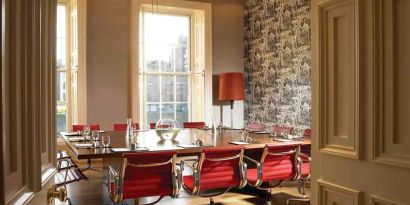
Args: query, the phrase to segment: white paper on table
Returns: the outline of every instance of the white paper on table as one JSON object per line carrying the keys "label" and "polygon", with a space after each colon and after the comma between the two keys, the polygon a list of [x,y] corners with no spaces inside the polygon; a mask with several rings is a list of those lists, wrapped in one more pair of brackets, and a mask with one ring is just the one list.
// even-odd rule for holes
{"label": "white paper on table", "polygon": [[265,131],[258,131],[254,132],[250,132],[253,134],[271,134],[269,132]]}
{"label": "white paper on table", "polygon": [[75,147],[78,148],[89,148],[93,147],[93,144],[88,143],[86,144],[75,144]]}
{"label": "white paper on table", "polygon": [[127,152],[132,151],[130,149],[126,148],[112,148],[111,151],[116,152]]}
{"label": "white paper on table", "polygon": [[72,137],[68,139],[70,140],[68,141],[72,142],[76,142],[84,140],[84,137]]}
{"label": "white paper on table", "polygon": [[246,145],[251,144],[247,142],[237,141],[232,141],[228,143],[231,143],[229,144],[242,145]]}

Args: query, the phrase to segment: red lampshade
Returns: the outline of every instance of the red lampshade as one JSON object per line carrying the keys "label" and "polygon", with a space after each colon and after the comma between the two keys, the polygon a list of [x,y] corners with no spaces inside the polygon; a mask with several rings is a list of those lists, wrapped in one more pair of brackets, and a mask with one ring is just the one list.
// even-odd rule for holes
{"label": "red lampshade", "polygon": [[229,73],[223,73],[219,75],[219,99],[220,101],[243,100],[245,99],[244,88],[244,77],[243,73],[237,73],[231,72]]}

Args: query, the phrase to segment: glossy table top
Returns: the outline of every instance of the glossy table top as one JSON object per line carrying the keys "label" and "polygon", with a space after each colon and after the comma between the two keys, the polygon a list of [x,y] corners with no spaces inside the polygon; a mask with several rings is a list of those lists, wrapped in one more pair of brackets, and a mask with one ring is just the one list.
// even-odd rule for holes
{"label": "glossy table top", "polygon": [[[137,142],[139,146],[148,148],[148,150],[143,152],[166,150],[177,150],[178,155],[196,155],[202,152],[203,148],[218,147],[237,146],[229,143],[233,141],[240,141],[242,138],[241,130],[225,130],[219,131],[215,134],[212,134],[210,130],[194,129],[182,129],[175,140],[162,140],[156,135],[155,130],[142,130],[138,132]],[[76,155],[78,159],[109,158],[121,157],[122,153],[120,152],[114,152],[109,148],[100,148],[97,141],[97,147],[89,148],[76,148],[75,144],[89,143],[91,142],[70,142],[70,137],[64,135],[67,133],[60,133],[60,135],[65,142]],[[267,144],[275,144],[280,145],[292,143],[305,144],[309,144],[311,143],[310,139],[297,140],[290,142],[281,142],[275,140],[267,134],[263,134],[249,133],[252,140],[251,144],[244,145],[246,149],[261,149]],[[130,148],[131,141],[125,137],[125,131],[108,131],[100,134],[100,136],[109,135],[111,140],[111,144],[112,148]],[[203,146],[197,147],[182,148],[181,145],[192,145],[197,139],[203,140]]]}

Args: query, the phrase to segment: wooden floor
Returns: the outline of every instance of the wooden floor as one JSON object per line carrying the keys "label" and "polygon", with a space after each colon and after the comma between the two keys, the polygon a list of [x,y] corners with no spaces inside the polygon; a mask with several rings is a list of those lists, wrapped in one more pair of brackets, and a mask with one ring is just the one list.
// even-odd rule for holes
{"label": "wooden floor", "polygon": [[[107,188],[103,184],[103,174],[95,171],[86,171],[85,174],[90,178],[86,181],[77,182],[67,185],[68,195],[73,205],[111,205],[112,203],[107,192]],[[266,196],[254,194],[241,190],[234,190],[221,196],[214,197],[215,204],[222,205],[246,205],[263,204],[282,205],[286,204],[286,198],[293,198],[292,196],[299,196],[296,185],[294,184],[286,184],[283,186],[272,190],[272,203],[266,203]],[[174,199],[170,197],[163,198],[158,204],[163,205],[175,204],[176,205],[188,205],[192,204],[201,205],[209,204],[209,199],[189,196],[186,192],[183,191],[178,199]],[[56,201],[54,205],[64,205],[69,204]],[[291,205],[305,205],[310,203],[298,203],[291,203]],[[134,205],[134,202],[131,200],[126,202],[127,204]],[[143,201],[144,204],[147,201]]]}

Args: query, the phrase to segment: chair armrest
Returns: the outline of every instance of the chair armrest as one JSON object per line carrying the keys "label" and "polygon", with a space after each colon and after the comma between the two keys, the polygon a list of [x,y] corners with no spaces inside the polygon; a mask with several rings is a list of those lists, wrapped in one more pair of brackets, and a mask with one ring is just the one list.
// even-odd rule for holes
{"label": "chair armrest", "polygon": [[[108,189],[110,194],[114,193],[114,197],[118,194],[119,190],[119,186],[118,182],[119,180],[119,176],[115,169],[113,167],[109,166],[108,167],[108,185],[107,183]],[[114,183],[114,190],[111,190],[111,183]],[[115,192],[112,192],[113,191]]]}
{"label": "chair armrest", "polygon": [[[196,159],[195,161],[193,165],[194,165],[194,166],[188,165],[185,161],[192,161],[194,160],[186,160],[181,162],[180,167],[181,177],[182,179],[182,173],[184,169],[184,166],[187,166],[192,169],[194,181],[194,189],[192,193],[187,189],[185,189],[187,192],[193,195],[195,195],[199,190],[198,191],[199,186],[200,176],[198,171],[194,164],[198,164],[198,162]],[[182,185],[182,182],[181,183]]]}
{"label": "chair armrest", "polygon": [[[198,162],[198,160],[184,160],[180,162],[181,173],[184,169],[184,166],[187,166],[193,170],[197,169],[195,168],[195,164],[199,163]],[[188,161],[194,161],[193,166],[190,165],[186,163]]]}
{"label": "chair armrest", "polygon": [[178,167],[176,167],[176,169],[174,173],[173,172],[174,176],[173,185],[175,188],[175,192],[173,196],[173,197],[178,198],[182,187],[182,170]]}
{"label": "chair armrest", "polygon": [[262,177],[263,173],[261,164],[258,161],[246,156],[244,156],[245,159],[255,164],[256,165],[257,173],[257,179],[258,179],[256,183],[256,184],[253,185],[258,186],[262,183]]}
{"label": "chair armrest", "polygon": [[305,154],[301,153],[299,155],[300,159],[304,162],[307,162],[305,161],[310,162],[311,161],[311,157]]}
{"label": "chair armrest", "polygon": [[247,164],[244,162],[243,162],[240,168],[241,179],[241,183],[239,187],[240,189],[246,186],[247,182]]}

